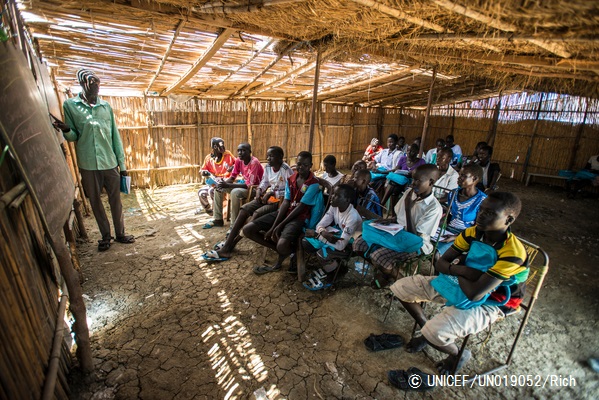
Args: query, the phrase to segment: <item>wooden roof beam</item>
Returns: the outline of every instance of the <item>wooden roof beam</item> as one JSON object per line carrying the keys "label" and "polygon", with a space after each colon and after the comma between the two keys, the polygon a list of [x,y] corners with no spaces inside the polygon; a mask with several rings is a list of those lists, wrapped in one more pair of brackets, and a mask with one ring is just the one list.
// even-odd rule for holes
{"label": "wooden roof beam", "polygon": [[205,4],[190,8],[193,12],[202,13],[220,13],[224,14],[245,13],[259,11],[265,7],[284,5],[291,3],[300,3],[307,0],[262,0],[261,2],[252,4],[238,5],[226,6],[221,0],[214,2]]}
{"label": "wooden roof beam", "polygon": [[145,92],[149,92],[152,86],[164,67],[165,63],[169,56],[172,48],[176,40],[185,24],[185,20],[180,20],[180,21],[173,35],[173,37],[163,56],[160,64],[156,72],[150,82]]}
{"label": "wooden roof beam", "polygon": [[349,0],[355,3],[362,5],[380,12],[408,22],[414,25],[438,32],[446,32],[445,28],[441,26],[403,12],[403,11],[387,6],[374,0]]}
{"label": "wooden roof beam", "polygon": [[291,43],[273,60],[260,72],[250,81],[230,95],[229,98],[233,98],[237,96],[240,92],[244,91],[247,92],[246,88],[249,88],[251,84],[252,84],[256,81],[275,65],[281,59],[292,51],[302,43]]}
{"label": "wooden roof beam", "polygon": [[524,41],[537,40],[567,42],[585,42],[594,43],[599,41],[599,36],[593,35],[585,35],[574,37],[564,36],[560,35],[556,36],[543,36],[542,38],[529,35],[521,35],[513,33],[470,34],[440,33],[434,34],[426,34],[410,37],[405,37],[389,38],[385,40],[389,42],[436,41],[434,42],[445,41],[474,40],[486,42],[489,41]]}
{"label": "wooden roof beam", "polygon": [[[458,55],[454,55],[448,52],[442,52],[435,54],[438,60],[449,59],[461,62],[469,61],[473,61],[486,64],[510,64],[521,65],[531,67],[537,67],[550,68],[569,71],[576,70],[599,71],[599,61],[589,60],[546,58],[531,56],[507,55],[499,55],[476,52],[464,52]],[[410,56],[416,58],[421,57],[425,59],[430,59],[431,55],[427,53],[419,53],[411,50]]]}
{"label": "wooden roof beam", "polygon": [[[297,67],[293,68],[288,71],[283,75],[270,81],[255,87],[242,93],[241,95],[247,97],[259,94],[270,88],[279,86],[283,84],[290,79],[294,78],[307,72],[316,67],[318,61],[314,60],[306,63]],[[321,56],[323,60],[330,56],[332,54],[332,50],[328,49],[330,50],[325,51]]]}
{"label": "wooden roof beam", "polygon": [[[450,11],[467,17],[499,30],[510,32],[517,32],[517,26],[499,20],[488,16],[484,14],[460,5],[448,0],[433,0],[434,3]],[[559,56],[565,58],[570,58],[571,54],[564,46],[558,43],[551,42],[540,39],[529,39],[528,42]]]}
{"label": "wooden roof beam", "polygon": [[223,83],[248,65],[254,60],[265,50],[271,45],[275,42],[275,39],[271,39],[251,57],[247,61],[243,63],[234,71],[228,74],[225,78],[208,88],[202,93],[207,93],[212,90],[219,85]]}
{"label": "wooden roof beam", "polygon": [[162,90],[161,95],[166,95],[173,92],[175,90],[180,87],[195,75],[220,49],[235,31],[235,29],[227,28],[222,31],[213,42],[199,58],[189,70],[185,73],[174,83],[163,91]]}
{"label": "wooden roof beam", "polygon": [[[327,100],[335,99],[354,95],[358,93],[391,85],[398,83],[402,81],[407,80],[413,78],[414,75],[410,74],[410,75],[400,77],[391,81],[376,85],[365,88],[363,88],[347,93],[340,94],[330,97],[327,98]],[[421,74],[416,74],[419,75]]]}
{"label": "wooden roof beam", "polygon": [[[407,72],[410,72],[411,70],[419,68],[419,66],[413,66],[409,67],[406,67],[390,73],[382,75],[378,75],[365,80],[361,80],[357,81],[353,78],[353,82],[341,86],[330,88],[324,90],[319,93],[319,99],[325,98],[336,93],[342,92],[350,90],[366,85],[370,85],[399,75],[403,75]],[[297,100],[302,100],[311,98],[311,94],[302,96]],[[333,96],[331,98],[340,97],[338,96]]]}

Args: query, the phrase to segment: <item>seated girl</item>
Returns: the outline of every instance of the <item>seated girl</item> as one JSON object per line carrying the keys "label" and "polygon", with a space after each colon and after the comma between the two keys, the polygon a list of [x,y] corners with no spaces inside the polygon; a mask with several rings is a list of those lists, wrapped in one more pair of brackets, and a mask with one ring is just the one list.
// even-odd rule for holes
{"label": "seated girl", "polygon": [[457,235],[467,228],[475,225],[476,216],[482,202],[487,196],[483,191],[477,189],[477,184],[482,180],[483,168],[476,164],[469,164],[461,168],[458,178],[458,188],[448,194],[448,203],[450,207],[448,211],[450,214],[447,229],[443,237],[437,245],[437,249],[441,255],[452,245]]}

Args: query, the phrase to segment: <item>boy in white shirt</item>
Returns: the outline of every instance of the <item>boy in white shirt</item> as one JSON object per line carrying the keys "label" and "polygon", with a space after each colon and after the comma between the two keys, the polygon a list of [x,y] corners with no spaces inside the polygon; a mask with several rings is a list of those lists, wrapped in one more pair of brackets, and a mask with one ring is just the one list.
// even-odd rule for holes
{"label": "boy in white shirt", "polygon": [[250,216],[254,215],[257,217],[277,210],[285,193],[285,188],[287,180],[294,172],[289,165],[283,162],[284,152],[282,148],[278,146],[271,146],[267,151],[267,162],[261,182],[257,188],[254,200],[242,206],[236,220],[227,237],[226,241],[218,243],[213,250],[206,252],[202,257],[207,261],[224,261],[230,258],[236,245],[242,238],[240,235],[241,230]]}
{"label": "boy in white shirt", "polygon": [[321,268],[314,272],[311,278],[304,282],[304,286],[310,290],[319,290],[330,286],[336,273],[336,269],[340,267],[338,259],[347,257],[351,251],[350,243],[355,233],[361,229],[362,219],[358,212],[354,207],[356,199],[356,193],[352,186],[342,183],[334,188],[331,200],[331,205],[314,230],[307,229],[302,244],[304,251],[312,254],[316,253],[320,262],[325,265]]}
{"label": "boy in white shirt", "polygon": [[337,170],[336,169],[336,157],[333,155],[328,155],[323,159],[323,163],[325,171],[321,178],[330,183],[331,187],[335,186],[345,175]]}
{"label": "boy in white shirt", "polygon": [[[423,243],[420,249],[424,254],[430,254],[434,247],[429,238],[435,234],[442,216],[442,207],[433,194],[433,186],[439,175],[439,171],[435,165],[429,164],[420,165],[414,172],[411,188],[406,191],[395,207],[396,219],[381,219],[376,222],[383,222],[396,223],[403,227],[406,231],[422,237]],[[375,250],[370,252],[370,259],[380,272],[373,282],[379,288],[392,282],[393,278],[397,279],[398,273],[394,269],[395,263],[403,261],[417,253],[400,252],[387,248],[382,244],[374,244]],[[361,236],[353,244],[354,251],[362,256],[371,248]]]}

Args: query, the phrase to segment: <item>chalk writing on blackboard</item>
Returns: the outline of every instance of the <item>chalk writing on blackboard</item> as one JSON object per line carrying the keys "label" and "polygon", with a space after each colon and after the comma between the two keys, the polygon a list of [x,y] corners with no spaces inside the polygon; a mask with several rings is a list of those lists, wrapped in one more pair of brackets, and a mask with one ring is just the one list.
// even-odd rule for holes
{"label": "chalk writing on blackboard", "polygon": [[75,190],[72,179],[48,114],[48,107],[43,100],[24,55],[10,42],[0,43],[0,104],[0,134],[21,166],[32,195],[37,199],[42,211],[42,217],[50,235],[55,235],[60,232],[67,219],[73,203]]}

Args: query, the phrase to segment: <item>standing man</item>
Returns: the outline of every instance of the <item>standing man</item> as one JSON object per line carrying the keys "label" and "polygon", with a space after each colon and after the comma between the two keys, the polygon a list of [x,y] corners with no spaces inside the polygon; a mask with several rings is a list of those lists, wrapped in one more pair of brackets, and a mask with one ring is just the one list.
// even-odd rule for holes
{"label": "standing man", "polygon": [[116,241],[122,243],[133,243],[136,239],[131,235],[125,235],[124,219],[120,194],[120,186],[121,176],[127,176],[124,153],[121,138],[118,131],[112,109],[109,104],[98,97],[100,85],[100,79],[90,70],[82,69],[77,72],[77,78],[83,90],[75,97],[66,100],[63,106],[66,123],[55,121],[54,126],[61,130],[65,139],[72,142],[76,142],[76,152],[84,190],[90,201],[91,206],[102,237],[98,245],[98,251],[104,251],[110,248],[112,238],[108,219],[101,200],[101,193],[103,188],[107,191],[116,237]]}

